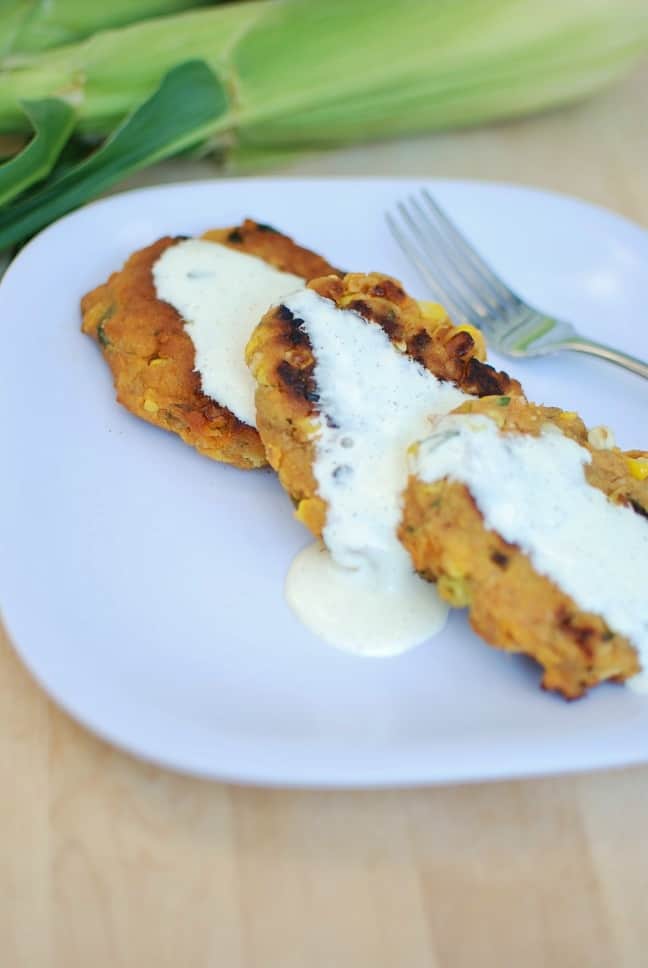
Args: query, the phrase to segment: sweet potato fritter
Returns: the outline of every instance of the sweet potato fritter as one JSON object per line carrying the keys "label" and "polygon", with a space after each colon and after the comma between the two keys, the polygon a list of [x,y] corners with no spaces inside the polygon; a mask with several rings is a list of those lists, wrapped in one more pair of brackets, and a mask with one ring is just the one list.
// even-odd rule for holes
{"label": "sweet potato fritter", "polygon": [[[195,370],[194,346],[181,317],[172,306],[156,297],[152,268],[164,250],[182,240],[181,236],[163,238],[132,255],[121,270],[111,275],[107,282],[86,295],[82,301],[82,330],[97,341],[112,372],[119,402],[134,414],[151,423],[176,433],[205,456],[248,469],[266,465],[265,452],[257,431],[241,421],[227,409],[202,392],[200,376]],[[308,279],[337,271],[322,257],[298,245],[269,226],[247,220],[241,226],[205,232],[203,238],[258,257],[279,269]]]}
{"label": "sweet potato fritter", "polygon": [[[315,362],[308,337],[284,305],[269,310],[253,334],[246,350],[246,359],[258,383],[256,394],[257,426],[265,447],[268,460],[296,504],[296,517],[317,536],[321,536],[326,516],[326,503],[317,495],[317,484],[313,473],[314,453],[313,429],[318,413],[313,373]],[[478,395],[498,393],[519,394],[522,390],[517,382],[483,362],[484,348],[483,337],[470,327],[454,327],[439,305],[420,304],[406,294],[399,282],[387,275],[373,274],[347,274],[342,278],[330,276],[310,281],[309,287],[341,308],[353,310],[381,327],[389,337],[396,352],[405,352],[442,380],[450,381],[466,392]]]}
{"label": "sweet potato fritter", "polygon": [[[429,484],[412,475],[405,494],[404,512],[399,537],[411,556],[415,568],[423,577],[436,582],[439,594],[455,607],[468,606],[470,621],[476,632],[492,645],[510,652],[522,652],[534,658],[544,669],[543,687],[569,698],[579,697],[589,688],[605,680],[622,681],[640,671],[637,655],[629,640],[608,627],[600,616],[584,611],[550,579],[538,573],[521,550],[487,527],[466,485],[446,478]],[[632,506],[638,514],[648,514],[648,480],[643,474],[643,453],[625,454],[616,448],[600,449],[590,443],[597,438],[576,414],[528,403],[522,399],[493,397],[464,403],[455,413],[482,413],[493,419],[504,432],[538,435],[545,424],[550,423],[590,452],[593,460],[585,466],[586,479],[616,503]]]}

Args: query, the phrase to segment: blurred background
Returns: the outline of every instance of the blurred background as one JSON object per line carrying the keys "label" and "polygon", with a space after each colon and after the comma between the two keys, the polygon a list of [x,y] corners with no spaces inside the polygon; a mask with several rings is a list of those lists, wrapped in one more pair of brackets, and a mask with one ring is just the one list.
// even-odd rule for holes
{"label": "blurred background", "polygon": [[[523,119],[551,111],[551,149],[542,128],[524,130],[533,157],[525,178],[541,172],[540,183],[551,187],[556,143],[565,144],[560,164],[579,165],[583,156],[596,157],[597,145],[588,138],[588,104],[601,96],[621,141],[624,124],[638,124],[648,76],[642,62],[648,46],[648,3],[644,0],[403,0],[397,4],[383,0],[254,0],[214,3],[185,0],[116,0],[109,4],[89,4],[83,0],[6,0],[0,7],[0,152],[0,249],[18,245],[56,217],[114,186],[133,185],[133,175],[172,157],[176,165],[156,170],[155,178],[261,172],[364,173],[367,156],[353,146],[373,144],[371,172],[393,174],[403,170],[403,139],[410,139],[404,173],[491,177],[516,180],[515,162],[506,165],[506,144],[515,142]],[[621,102],[607,92],[630,74],[634,78]],[[463,132],[447,157],[447,131]],[[497,143],[481,135],[496,125]]]}

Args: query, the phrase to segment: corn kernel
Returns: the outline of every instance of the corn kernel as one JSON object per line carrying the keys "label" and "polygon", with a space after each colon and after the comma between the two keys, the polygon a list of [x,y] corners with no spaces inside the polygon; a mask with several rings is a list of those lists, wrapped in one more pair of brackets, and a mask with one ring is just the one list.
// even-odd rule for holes
{"label": "corn kernel", "polygon": [[453,607],[462,608],[469,605],[471,601],[471,592],[467,580],[461,577],[456,577],[448,575],[442,575],[439,579],[437,585],[439,591],[442,597],[446,599]]}
{"label": "corn kernel", "polygon": [[370,298],[375,305],[376,297],[366,297],[361,293],[356,291],[351,291],[340,297],[336,301],[338,308],[342,309],[348,306],[352,303],[356,302],[360,299],[364,302],[368,302]]}
{"label": "corn kernel", "polygon": [[631,476],[640,481],[648,479],[648,457],[639,457],[637,458],[626,458],[626,463]]}
{"label": "corn kernel", "polygon": [[484,361],[486,358],[486,342],[483,333],[475,327],[469,324],[461,324],[455,328],[459,331],[465,331],[471,336],[474,342],[474,354],[479,361]]}
{"label": "corn kernel", "polygon": [[597,449],[606,450],[615,448],[615,440],[613,432],[607,427],[603,426],[598,426],[590,429],[588,433],[588,441],[593,448]]}
{"label": "corn kernel", "polygon": [[167,363],[167,359],[156,357],[149,362],[149,367],[158,367]]}
{"label": "corn kernel", "polygon": [[448,314],[442,305],[436,302],[430,301],[424,301],[420,300],[419,305],[422,315],[426,318],[434,321],[440,324],[448,320]]}
{"label": "corn kernel", "polygon": [[300,432],[306,438],[313,438],[317,436],[321,433],[321,428],[318,423],[306,417],[299,421],[298,424]]}
{"label": "corn kernel", "polygon": [[143,407],[146,412],[152,413],[156,413],[159,409],[158,405],[151,398],[146,398],[143,403]]}

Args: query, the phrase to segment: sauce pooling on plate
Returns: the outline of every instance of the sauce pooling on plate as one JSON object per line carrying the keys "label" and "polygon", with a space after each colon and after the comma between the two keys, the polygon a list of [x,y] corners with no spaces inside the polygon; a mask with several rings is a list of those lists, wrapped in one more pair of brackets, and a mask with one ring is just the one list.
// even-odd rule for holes
{"label": "sauce pooling on plate", "polygon": [[332,302],[309,289],[303,289],[282,300],[308,335],[316,362],[313,375],[318,395],[314,471],[320,497],[328,503],[323,537],[327,552],[318,545],[298,555],[289,573],[286,589],[287,601],[302,620],[329,643],[351,651],[376,655],[398,654],[424,641],[442,628],[448,607],[439,600],[433,587],[414,573],[409,556],[396,537],[402,509],[402,493],[407,480],[407,450],[411,443],[429,433],[431,415],[448,413],[469,397],[450,383],[441,381],[412,358],[396,349],[380,326],[354,312],[337,308]]}
{"label": "sauce pooling on plate", "polygon": [[225,407],[246,424],[255,425],[255,383],[245,364],[244,356],[246,343],[262,315],[285,296],[304,284],[301,277],[278,270],[258,257],[235,251],[216,242],[197,239],[188,239],[168,247],[152,268],[157,296],[174,307],[184,320],[185,330],[192,340],[195,350],[195,369],[200,373],[203,392]]}
{"label": "sauce pooling on plate", "polygon": [[435,593],[432,586],[413,575],[406,581],[385,582],[372,574],[371,565],[348,568],[339,566],[325,547],[319,541],[306,546],[293,560],[286,582],[286,597],[294,613],[324,640],[337,647],[358,654],[387,656],[397,654],[424,641],[442,629],[446,622],[448,607]]}
{"label": "sauce pooling on plate", "polygon": [[588,482],[583,469],[591,460],[590,452],[548,423],[538,436],[501,432],[491,417],[477,414],[448,415],[438,420],[434,433],[421,443],[412,459],[412,473],[428,484],[446,478],[463,483],[469,490],[487,525],[509,543],[517,545],[528,557],[537,571],[555,582],[583,610],[601,616],[608,626],[626,637],[636,649],[644,672],[628,682],[632,687],[644,691],[648,689],[648,523],[629,507],[613,504],[604,493]]}

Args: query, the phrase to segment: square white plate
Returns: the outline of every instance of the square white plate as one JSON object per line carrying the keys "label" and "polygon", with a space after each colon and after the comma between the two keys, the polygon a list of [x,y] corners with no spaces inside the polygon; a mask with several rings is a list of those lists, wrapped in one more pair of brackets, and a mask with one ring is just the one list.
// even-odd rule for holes
{"label": "square white plate", "polygon": [[[317,640],[290,614],[281,593],[290,559],[310,538],[292,518],[290,502],[270,472],[241,472],[201,458],[176,437],[142,423],[115,404],[110,374],[95,345],[79,333],[79,299],[123,263],[130,252],[165,234],[191,234],[251,217],[271,223],[350,270],[383,270],[399,277],[419,297],[428,295],[386,231],[382,211],[421,183],[401,180],[306,180],[248,179],[163,186],[112,197],[82,209],[47,229],[20,253],[0,286],[3,439],[0,490],[3,532],[0,577],[7,623],[21,657],[47,692],[76,718],[110,741],[149,760],[203,776],[267,784],[362,786],[441,782],[527,775],[648,760],[648,699],[619,686],[604,686],[582,701],[570,704],[538,690],[539,672],[532,663],[494,651],[478,641],[461,613],[453,615],[443,635],[399,658],[367,659],[339,653]],[[510,186],[441,181],[428,186],[508,281],[535,304],[575,322],[587,334],[648,359],[648,233],[611,213],[565,197]],[[589,424],[610,423],[622,445],[648,448],[648,383],[602,362],[574,355],[517,362],[492,360],[514,371],[532,399],[580,411]]]}

